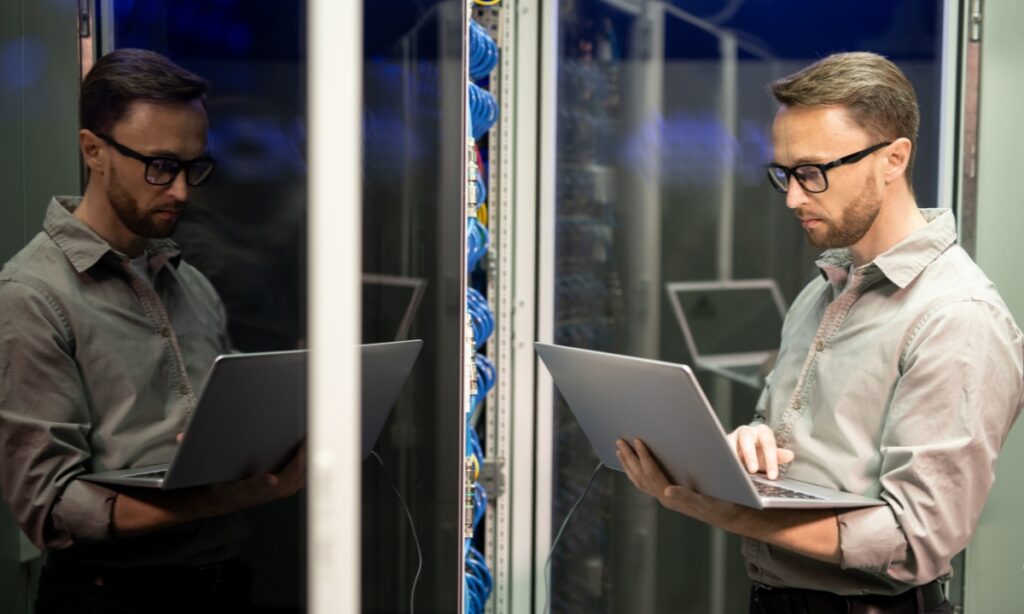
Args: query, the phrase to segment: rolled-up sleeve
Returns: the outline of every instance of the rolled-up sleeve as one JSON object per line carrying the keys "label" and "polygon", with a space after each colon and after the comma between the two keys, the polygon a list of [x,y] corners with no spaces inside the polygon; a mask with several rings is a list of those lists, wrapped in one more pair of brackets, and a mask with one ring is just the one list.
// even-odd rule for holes
{"label": "rolled-up sleeve", "polygon": [[75,480],[75,476],[85,471],[85,464],[90,457],[88,438],[91,426],[86,390],[74,358],[75,341],[67,318],[56,301],[41,290],[21,282],[7,280],[0,283],[0,490],[21,527],[35,545],[44,549],[59,549],[80,541],[99,541],[111,539],[111,516],[115,493],[109,489]]}
{"label": "rolled-up sleeve", "polygon": [[900,374],[881,439],[881,496],[888,506],[838,512],[842,568],[876,573],[910,585],[922,585],[944,574],[952,558],[967,545],[994,481],[996,458],[1021,407],[1024,384],[1022,336],[1005,309],[982,301],[963,301],[941,306],[926,314],[909,332],[899,364]]}

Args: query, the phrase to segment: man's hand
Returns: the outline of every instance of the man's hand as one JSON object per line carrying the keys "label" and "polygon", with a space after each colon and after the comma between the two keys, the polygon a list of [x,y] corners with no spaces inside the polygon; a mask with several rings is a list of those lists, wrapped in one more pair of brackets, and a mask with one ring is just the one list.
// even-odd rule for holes
{"label": "man's hand", "polygon": [[741,463],[751,474],[756,473],[763,468],[766,475],[769,479],[777,479],[779,465],[791,462],[795,457],[794,452],[788,449],[777,447],[774,432],[764,423],[751,426],[740,426],[727,436],[729,442]]}
{"label": "man's hand", "polygon": [[685,486],[672,484],[656,460],[641,440],[635,439],[631,445],[619,438],[616,454],[628,477],[637,489],[657,499],[664,507],[715,525],[735,515],[736,511],[735,504],[704,496]]}
{"label": "man's hand", "polygon": [[[734,534],[767,542],[815,559],[835,564],[840,563],[839,531],[837,519],[833,510],[827,509],[797,510],[776,509],[756,510],[701,494],[685,486],[673,485],[640,439],[636,439],[630,444],[619,438],[617,442],[617,457],[630,480],[637,489],[656,498],[663,506]],[[742,427],[730,435],[743,462],[744,458],[740,445],[751,445],[755,467],[766,465],[769,458],[782,462],[789,462],[793,457],[792,451],[775,448],[770,429],[765,426],[767,434],[759,433],[761,427]],[[765,435],[770,437],[770,447],[765,445]],[[744,462],[749,471],[751,464]]]}
{"label": "man's hand", "polygon": [[223,510],[210,515],[218,515],[257,506],[272,501],[292,496],[305,486],[307,474],[306,446],[305,442],[284,468],[277,473],[255,476],[236,482],[214,484],[204,487],[203,495],[212,511]]}

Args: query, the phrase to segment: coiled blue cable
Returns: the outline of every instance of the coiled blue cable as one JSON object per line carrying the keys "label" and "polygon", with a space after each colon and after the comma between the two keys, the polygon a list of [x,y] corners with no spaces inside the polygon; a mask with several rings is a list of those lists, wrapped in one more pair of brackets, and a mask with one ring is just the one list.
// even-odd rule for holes
{"label": "coiled blue cable", "polygon": [[477,203],[486,203],[487,191],[486,185],[482,177],[482,170],[480,175],[478,175],[477,186]]}
{"label": "coiled blue cable", "polygon": [[474,83],[470,82],[468,86],[469,116],[470,114],[472,135],[474,139],[479,140],[494,124],[498,120],[499,112],[499,105],[492,94]]}
{"label": "coiled blue cable", "polygon": [[[471,82],[486,78],[496,67],[500,58],[498,46],[483,27],[470,19],[469,28],[469,70],[467,130],[473,139],[480,139],[497,122],[500,110],[496,100],[491,93]],[[484,557],[473,545],[473,538],[465,539],[464,600],[466,614],[483,614],[486,603],[493,589],[493,579]],[[471,424],[476,412],[495,383],[496,371],[493,362],[483,354],[477,354],[475,360],[477,383],[476,394],[470,396],[470,411],[467,417],[466,434],[466,455],[480,465],[484,464],[484,452],[478,433]],[[486,299],[479,291],[471,287],[467,291],[467,309],[477,349],[482,348],[495,330],[494,315]],[[490,238],[487,228],[475,217],[467,219],[467,270],[472,272],[488,252]],[[474,531],[486,515],[487,501],[486,490],[480,482],[474,482],[472,486],[472,526]],[[482,169],[477,178],[477,203],[484,203],[488,199]]]}
{"label": "coiled blue cable", "polygon": [[484,256],[489,248],[490,237],[487,228],[475,217],[467,218],[467,271],[471,272],[477,265]]}
{"label": "coiled blue cable", "polygon": [[470,25],[470,47],[469,70],[470,78],[475,81],[482,79],[489,75],[496,66],[499,60],[499,50],[497,45],[482,26],[471,20]]}
{"label": "coiled blue cable", "polygon": [[484,297],[475,288],[469,287],[467,290],[467,309],[470,315],[477,349],[482,348],[486,343],[488,339],[494,331],[494,315]]}

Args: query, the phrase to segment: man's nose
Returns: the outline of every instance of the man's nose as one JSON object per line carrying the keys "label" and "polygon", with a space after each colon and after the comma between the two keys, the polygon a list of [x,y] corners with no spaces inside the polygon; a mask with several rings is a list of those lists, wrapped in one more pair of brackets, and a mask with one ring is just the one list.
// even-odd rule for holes
{"label": "man's nose", "polygon": [[174,179],[168,187],[168,194],[174,197],[177,201],[182,202],[187,201],[189,187],[186,180],[186,172],[183,168],[175,177]]}
{"label": "man's nose", "polygon": [[786,207],[793,209],[805,205],[808,201],[808,197],[806,192],[795,176],[790,176],[786,197]]}

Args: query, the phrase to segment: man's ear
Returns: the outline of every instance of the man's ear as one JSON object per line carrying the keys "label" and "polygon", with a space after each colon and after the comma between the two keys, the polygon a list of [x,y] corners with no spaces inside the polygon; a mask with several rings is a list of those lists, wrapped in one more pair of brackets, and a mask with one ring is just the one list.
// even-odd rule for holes
{"label": "man's ear", "polygon": [[886,184],[892,183],[903,177],[909,163],[913,145],[908,138],[902,137],[895,140],[887,149],[884,174]]}
{"label": "man's ear", "polygon": [[103,174],[106,162],[104,143],[95,133],[87,129],[83,129],[79,131],[79,139],[80,151],[84,161],[91,173],[96,173]]}

